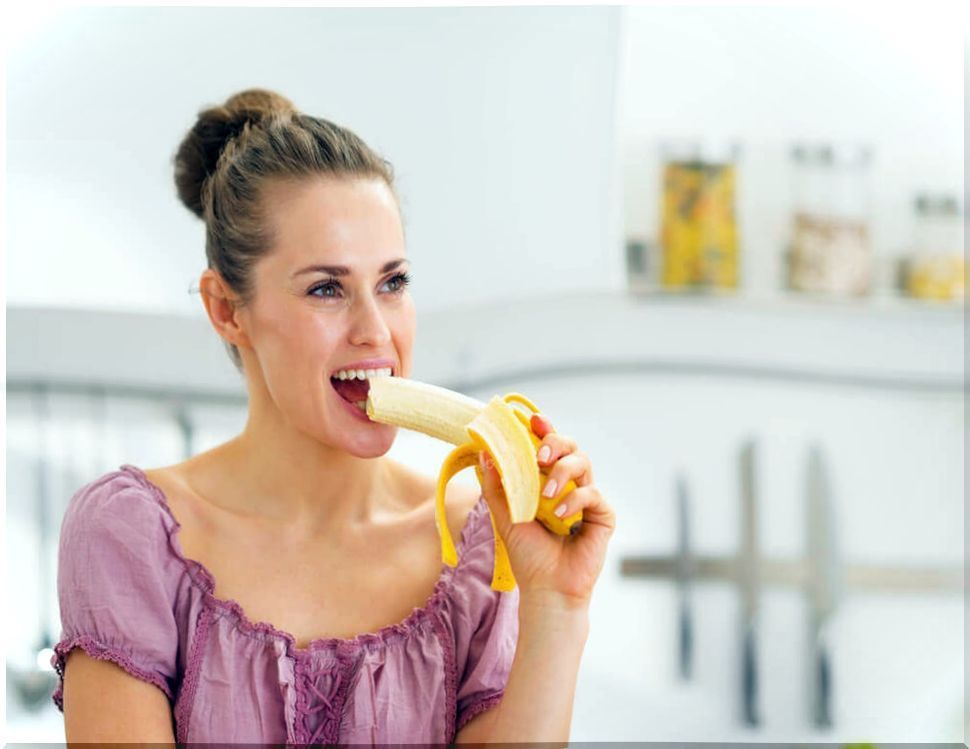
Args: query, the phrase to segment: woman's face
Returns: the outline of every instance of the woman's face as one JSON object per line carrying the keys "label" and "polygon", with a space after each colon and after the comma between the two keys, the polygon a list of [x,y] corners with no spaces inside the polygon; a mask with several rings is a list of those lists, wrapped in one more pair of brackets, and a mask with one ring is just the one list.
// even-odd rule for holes
{"label": "woman's face", "polygon": [[[251,386],[251,395],[268,397],[272,403],[262,405],[277,408],[285,421],[325,443],[363,458],[381,455],[391,447],[397,428],[359,418],[331,385],[331,375],[363,359],[389,358],[395,374],[409,378],[416,323],[413,301],[400,276],[408,270],[402,224],[397,203],[388,186],[380,179],[348,178],[317,178],[295,182],[274,181],[264,190],[262,203],[273,232],[274,246],[254,267],[255,293],[251,304],[240,310],[251,348],[239,348]],[[346,274],[313,266],[345,266]]]}

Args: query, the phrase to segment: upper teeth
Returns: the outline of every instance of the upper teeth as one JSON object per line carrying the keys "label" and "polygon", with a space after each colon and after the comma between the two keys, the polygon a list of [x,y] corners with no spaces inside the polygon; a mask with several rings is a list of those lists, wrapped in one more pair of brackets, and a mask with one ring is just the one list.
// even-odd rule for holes
{"label": "upper teeth", "polygon": [[375,369],[339,370],[333,377],[341,380],[352,379],[362,379],[378,376],[390,376],[392,373],[392,368],[388,367],[387,368]]}

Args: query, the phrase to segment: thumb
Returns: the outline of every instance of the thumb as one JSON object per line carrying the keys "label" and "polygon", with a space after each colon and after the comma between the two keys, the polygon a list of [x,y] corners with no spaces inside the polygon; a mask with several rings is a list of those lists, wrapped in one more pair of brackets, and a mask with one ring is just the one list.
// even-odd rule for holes
{"label": "thumb", "polygon": [[493,460],[486,450],[482,450],[479,454],[479,464],[483,479],[482,483],[483,495],[503,540],[507,539],[510,521],[506,496],[502,485],[500,476]]}

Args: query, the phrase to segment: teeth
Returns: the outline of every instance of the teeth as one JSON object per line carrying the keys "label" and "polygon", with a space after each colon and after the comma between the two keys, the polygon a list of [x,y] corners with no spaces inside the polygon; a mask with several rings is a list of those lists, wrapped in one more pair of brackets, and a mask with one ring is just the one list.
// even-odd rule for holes
{"label": "teeth", "polygon": [[387,367],[385,368],[364,370],[360,369],[340,370],[331,377],[342,380],[353,379],[365,380],[375,376],[391,376],[393,368]]}
{"label": "teeth", "polygon": [[361,410],[365,412],[366,412],[366,401],[361,400],[354,403]]}

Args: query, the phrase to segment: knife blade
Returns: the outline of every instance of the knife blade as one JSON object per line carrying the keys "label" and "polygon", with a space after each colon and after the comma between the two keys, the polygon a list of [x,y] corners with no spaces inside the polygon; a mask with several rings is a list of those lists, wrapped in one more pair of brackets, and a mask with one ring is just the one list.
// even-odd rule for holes
{"label": "knife blade", "polygon": [[751,727],[760,725],[759,699],[757,658],[758,602],[760,584],[758,567],[759,563],[756,505],[757,499],[756,468],[756,442],[750,438],[743,446],[740,453],[740,519],[740,547],[738,557],[739,583],[741,595],[742,671],[743,719]]}
{"label": "knife blade", "polygon": [[688,519],[689,513],[689,501],[685,475],[679,473],[677,479],[678,553],[676,560],[676,576],[679,595],[679,661],[681,678],[690,679],[692,665],[693,633],[692,614],[690,604],[690,592],[692,572],[692,561],[690,548]]}
{"label": "knife blade", "polygon": [[811,572],[808,583],[810,604],[809,625],[813,685],[811,711],[813,724],[820,728],[829,728],[833,725],[832,704],[832,675],[830,651],[830,623],[844,590],[829,476],[820,446],[816,443],[809,448],[806,487],[806,542]]}

